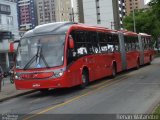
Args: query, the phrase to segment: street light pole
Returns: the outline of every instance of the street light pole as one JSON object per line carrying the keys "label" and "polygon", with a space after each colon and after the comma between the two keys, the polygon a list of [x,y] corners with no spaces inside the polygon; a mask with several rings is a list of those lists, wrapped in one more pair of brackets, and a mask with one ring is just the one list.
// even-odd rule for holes
{"label": "street light pole", "polygon": [[133,8],[133,20],[134,28],[134,32],[136,32],[136,28],[135,15],[135,0],[132,0]]}

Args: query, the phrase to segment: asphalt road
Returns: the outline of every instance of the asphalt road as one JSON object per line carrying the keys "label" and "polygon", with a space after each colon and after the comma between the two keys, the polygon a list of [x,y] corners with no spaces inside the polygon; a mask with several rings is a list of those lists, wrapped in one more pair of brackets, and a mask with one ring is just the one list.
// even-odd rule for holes
{"label": "asphalt road", "polygon": [[[45,119],[41,115],[47,114],[48,118],[53,118],[52,114],[60,115],[64,115],[72,114],[72,117],[67,119],[79,118],[76,116],[83,117],[79,114],[88,114],[86,115],[92,114],[94,119],[98,119],[101,114],[105,115],[108,114],[144,114],[151,113],[155,107],[160,101],[160,58],[156,58],[151,65],[144,66],[137,70],[132,70],[118,74],[116,78],[113,79],[109,78],[105,78],[92,83],[85,89],[83,90],[78,89],[77,87],[69,89],[51,90],[49,93],[45,94],[38,92],[16,98],[0,103],[0,113],[3,114],[8,113],[21,114],[21,117],[25,118],[25,120],[34,119]],[[22,115],[27,114],[25,117]],[[67,118],[65,115],[63,118]]]}

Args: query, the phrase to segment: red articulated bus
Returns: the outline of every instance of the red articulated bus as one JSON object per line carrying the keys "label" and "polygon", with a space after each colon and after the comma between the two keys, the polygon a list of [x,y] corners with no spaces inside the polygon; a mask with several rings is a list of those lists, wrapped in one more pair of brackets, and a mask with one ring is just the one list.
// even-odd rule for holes
{"label": "red articulated bus", "polygon": [[148,64],[146,63],[150,64],[152,60],[155,53],[153,45],[153,43],[151,35],[149,35],[145,33],[140,33],[139,35],[140,45],[141,59],[141,64],[143,65],[144,64]]}
{"label": "red articulated bus", "polygon": [[90,82],[110,75],[115,76],[118,72],[132,68],[139,68],[141,57],[140,45],[139,45],[142,40],[139,40],[138,34],[132,32],[111,30],[103,27],[87,26],[87,25],[70,22],[60,22],[56,23],[52,23],[38,26],[34,29],[26,32],[20,41],[17,51],[16,63],[14,73],[14,78],[15,84],[17,89],[38,89],[42,90],[52,88],[67,88],[79,85],[83,88]]}
{"label": "red articulated bus", "polygon": [[125,52],[124,55],[126,52],[126,61],[125,60],[124,65],[126,62],[127,67],[127,69],[135,68],[139,68],[140,64],[140,56],[139,47],[138,34],[133,32],[127,31],[121,31],[123,32],[124,40],[124,45],[123,47],[125,48]]}

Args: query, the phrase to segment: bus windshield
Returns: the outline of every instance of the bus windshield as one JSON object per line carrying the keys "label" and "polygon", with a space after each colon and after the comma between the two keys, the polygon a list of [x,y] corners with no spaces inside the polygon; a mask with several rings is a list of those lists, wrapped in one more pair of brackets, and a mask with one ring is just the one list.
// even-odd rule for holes
{"label": "bus windshield", "polygon": [[16,64],[16,68],[19,69],[25,69],[42,68],[48,68],[62,65],[64,60],[64,49],[65,39],[65,35],[44,35],[42,36],[38,36],[32,37],[22,38],[19,44],[17,52]]}

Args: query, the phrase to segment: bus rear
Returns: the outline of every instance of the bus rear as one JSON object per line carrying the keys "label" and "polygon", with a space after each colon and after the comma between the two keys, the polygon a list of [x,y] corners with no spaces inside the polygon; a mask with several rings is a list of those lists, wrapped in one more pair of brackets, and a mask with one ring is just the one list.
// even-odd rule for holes
{"label": "bus rear", "polygon": [[152,60],[154,56],[155,52],[153,47],[153,43],[152,36],[145,33],[141,33],[140,32],[139,37],[141,44],[140,48],[141,48],[143,59],[142,63],[145,64],[151,63]]}

